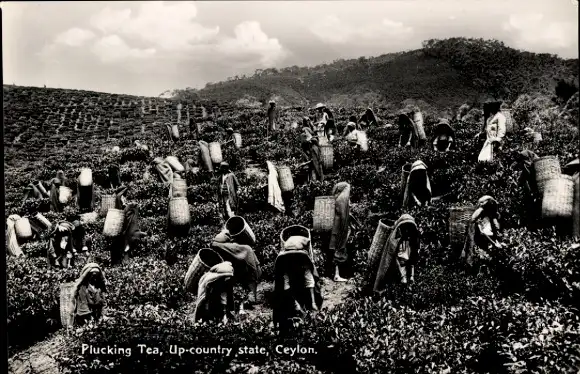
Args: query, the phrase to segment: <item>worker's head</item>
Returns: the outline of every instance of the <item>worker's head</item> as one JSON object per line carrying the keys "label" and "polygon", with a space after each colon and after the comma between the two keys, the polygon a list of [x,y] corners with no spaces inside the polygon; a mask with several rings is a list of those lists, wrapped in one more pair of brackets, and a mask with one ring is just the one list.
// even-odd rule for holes
{"label": "worker's head", "polygon": [[221,163],[219,167],[219,172],[223,174],[225,174],[229,172],[229,164],[225,161]]}
{"label": "worker's head", "polygon": [[233,128],[230,127],[226,129],[226,132],[230,135],[232,135],[234,132]]}
{"label": "worker's head", "polygon": [[325,105],[322,103],[318,103],[315,108],[317,111],[321,112],[325,109]]}
{"label": "worker's head", "polygon": [[355,122],[357,122],[357,117],[353,115],[352,114],[349,118],[349,122],[357,123]]}
{"label": "worker's head", "polygon": [[269,100],[269,104],[272,108],[273,107],[276,105],[275,101],[271,100],[270,102]]}

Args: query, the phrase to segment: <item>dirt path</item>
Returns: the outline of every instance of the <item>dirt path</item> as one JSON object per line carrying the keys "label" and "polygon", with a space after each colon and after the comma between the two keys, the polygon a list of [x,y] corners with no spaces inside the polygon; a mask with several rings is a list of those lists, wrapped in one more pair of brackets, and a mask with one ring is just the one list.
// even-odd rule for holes
{"label": "dirt path", "polygon": [[17,354],[8,360],[8,373],[13,374],[57,374],[61,373],[58,363],[54,358],[64,346],[66,342],[61,331],[56,335],[45,340],[24,351]]}

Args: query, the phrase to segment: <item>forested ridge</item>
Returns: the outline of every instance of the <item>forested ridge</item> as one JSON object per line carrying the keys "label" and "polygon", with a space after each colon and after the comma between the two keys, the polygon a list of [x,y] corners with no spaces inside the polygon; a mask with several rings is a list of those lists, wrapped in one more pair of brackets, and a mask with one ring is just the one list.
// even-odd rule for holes
{"label": "forested ridge", "polygon": [[396,106],[405,100],[422,100],[439,109],[457,106],[465,103],[476,104],[491,98],[513,101],[522,94],[551,94],[558,82],[563,81],[578,85],[578,59],[562,59],[554,55],[527,52],[508,47],[502,42],[495,40],[451,38],[443,40],[433,39],[424,41],[421,49],[411,51],[387,54],[375,57],[335,61],[331,63],[308,67],[291,66],[280,69],[259,69],[251,76],[233,76],[222,82],[209,83],[201,90],[190,89],[173,91],[179,99],[197,98],[234,103],[263,103],[274,98],[284,105],[305,105],[323,101],[338,106],[359,106],[370,105],[387,107]]}

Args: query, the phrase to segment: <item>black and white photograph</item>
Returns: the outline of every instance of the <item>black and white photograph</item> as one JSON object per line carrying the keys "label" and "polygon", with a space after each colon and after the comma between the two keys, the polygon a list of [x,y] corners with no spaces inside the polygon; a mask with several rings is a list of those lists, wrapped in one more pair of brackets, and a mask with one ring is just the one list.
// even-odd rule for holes
{"label": "black and white photograph", "polygon": [[7,372],[13,374],[187,373],[192,374],[403,374],[580,374],[580,312],[579,9],[577,0],[402,0],[268,1],[1,1],[2,24],[3,135],[6,262]]}

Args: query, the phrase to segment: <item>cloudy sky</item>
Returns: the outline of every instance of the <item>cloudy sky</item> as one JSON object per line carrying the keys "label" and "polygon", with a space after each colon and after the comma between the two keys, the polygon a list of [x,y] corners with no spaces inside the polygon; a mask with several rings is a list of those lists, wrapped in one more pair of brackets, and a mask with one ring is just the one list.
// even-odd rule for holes
{"label": "cloudy sky", "polygon": [[156,96],[168,89],[191,87],[202,88],[205,83],[219,81],[231,76],[253,73],[258,68],[313,65],[341,58],[354,58],[420,48],[422,40],[458,36],[500,39],[510,46],[528,51],[557,54],[565,58],[578,58],[578,0],[387,0],[383,1],[298,1],[126,2],[18,2],[2,3],[3,83],[21,85],[84,89],[109,92]]}

